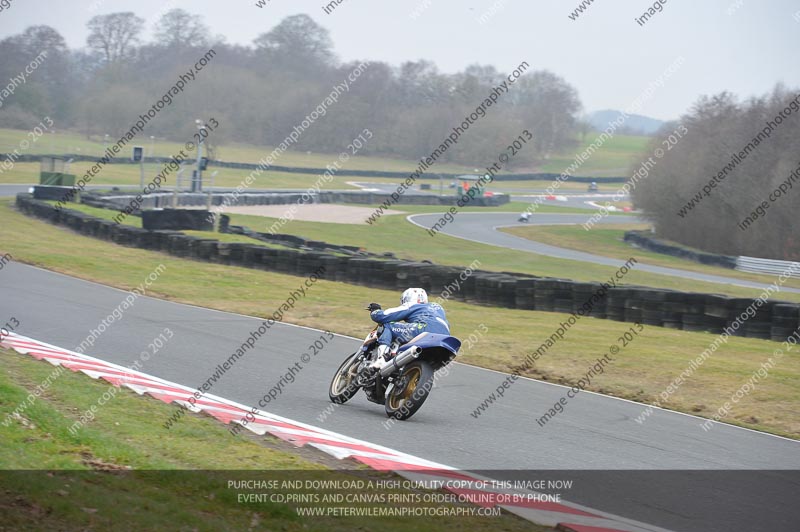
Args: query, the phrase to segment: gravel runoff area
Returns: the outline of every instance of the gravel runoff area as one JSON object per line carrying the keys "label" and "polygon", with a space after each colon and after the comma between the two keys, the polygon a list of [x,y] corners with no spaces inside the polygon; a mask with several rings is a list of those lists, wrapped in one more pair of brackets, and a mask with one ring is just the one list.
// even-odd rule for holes
{"label": "gravel runoff area", "polygon": [[[262,216],[276,218],[284,217],[306,221],[351,224],[363,224],[373,211],[374,207],[364,207],[329,204],[294,204],[243,206],[232,206],[225,208],[226,212],[231,213]],[[403,214],[405,211],[391,210],[384,210],[382,214]]]}

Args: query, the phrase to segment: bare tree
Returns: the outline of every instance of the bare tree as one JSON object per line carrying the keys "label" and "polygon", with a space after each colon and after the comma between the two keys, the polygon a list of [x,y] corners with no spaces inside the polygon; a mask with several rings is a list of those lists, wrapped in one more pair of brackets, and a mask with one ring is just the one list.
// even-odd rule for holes
{"label": "bare tree", "polygon": [[131,12],[119,12],[106,15],[99,15],[92,18],[87,24],[90,33],[87,39],[87,43],[89,47],[102,53],[107,63],[115,63],[130,56],[135,46],[139,41],[139,35],[143,28],[145,20]]}
{"label": "bare tree", "polygon": [[165,13],[155,24],[154,33],[156,44],[169,47],[180,46],[204,46],[208,45],[210,31],[203,21],[202,16],[192,14],[182,9],[176,8]]}
{"label": "bare tree", "polygon": [[20,72],[32,61],[36,60],[38,65],[35,75],[31,75],[23,87],[18,90],[6,104],[21,103],[34,116],[47,115],[62,122],[70,113],[68,103],[75,85],[69,62],[69,51],[63,37],[52,27],[41,25],[28,27],[22,34],[9,37],[0,42],[0,79],[8,79]]}
{"label": "bare tree", "polygon": [[332,50],[333,46],[328,30],[320,26],[310,16],[302,14],[287,17],[271,30],[257,37],[254,41],[257,52],[265,56],[279,68],[287,68],[296,72],[300,66],[302,70],[311,70],[321,67],[329,68],[336,61]]}

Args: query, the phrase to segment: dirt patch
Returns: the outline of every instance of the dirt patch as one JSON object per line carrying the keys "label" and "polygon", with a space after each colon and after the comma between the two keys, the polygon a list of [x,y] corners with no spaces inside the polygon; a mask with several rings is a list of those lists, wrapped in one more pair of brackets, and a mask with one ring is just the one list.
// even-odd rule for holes
{"label": "dirt patch", "polygon": [[[374,211],[374,207],[364,207],[328,204],[286,204],[282,205],[234,206],[226,208],[226,212],[232,213],[279,218],[283,217],[306,221],[351,224],[363,224]],[[384,210],[382,215],[403,214],[403,211],[393,210]]]}
{"label": "dirt patch", "polygon": [[90,453],[84,450],[81,454],[81,463],[92,468],[94,470],[107,472],[118,471],[127,471],[132,469],[131,466],[126,466],[104,461],[95,457]]}

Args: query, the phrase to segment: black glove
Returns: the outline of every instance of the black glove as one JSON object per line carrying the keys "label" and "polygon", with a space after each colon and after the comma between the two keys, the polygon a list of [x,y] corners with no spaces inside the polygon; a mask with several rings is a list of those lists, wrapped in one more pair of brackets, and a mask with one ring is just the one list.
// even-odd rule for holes
{"label": "black glove", "polygon": [[367,310],[368,310],[371,312],[382,309],[381,305],[373,302],[374,303],[370,303],[366,309]]}

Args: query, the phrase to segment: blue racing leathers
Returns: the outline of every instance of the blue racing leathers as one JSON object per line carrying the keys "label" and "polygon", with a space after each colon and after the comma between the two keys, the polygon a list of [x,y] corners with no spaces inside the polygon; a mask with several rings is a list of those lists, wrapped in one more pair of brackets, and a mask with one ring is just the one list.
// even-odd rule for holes
{"label": "blue racing leathers", "polygon": [[[376,310],[371,312],[370,317],[374,321],[385,326],[378,340],[379,344],[389,346],[395,337],[402,344],[407,342],[422,332],[428,332],[440,334],[450,334],[450,330],[443,307],[435,302],[425,304],[417,304],[405,305],[385,310]],[[398,323],[402,321],[407,323]]]}

